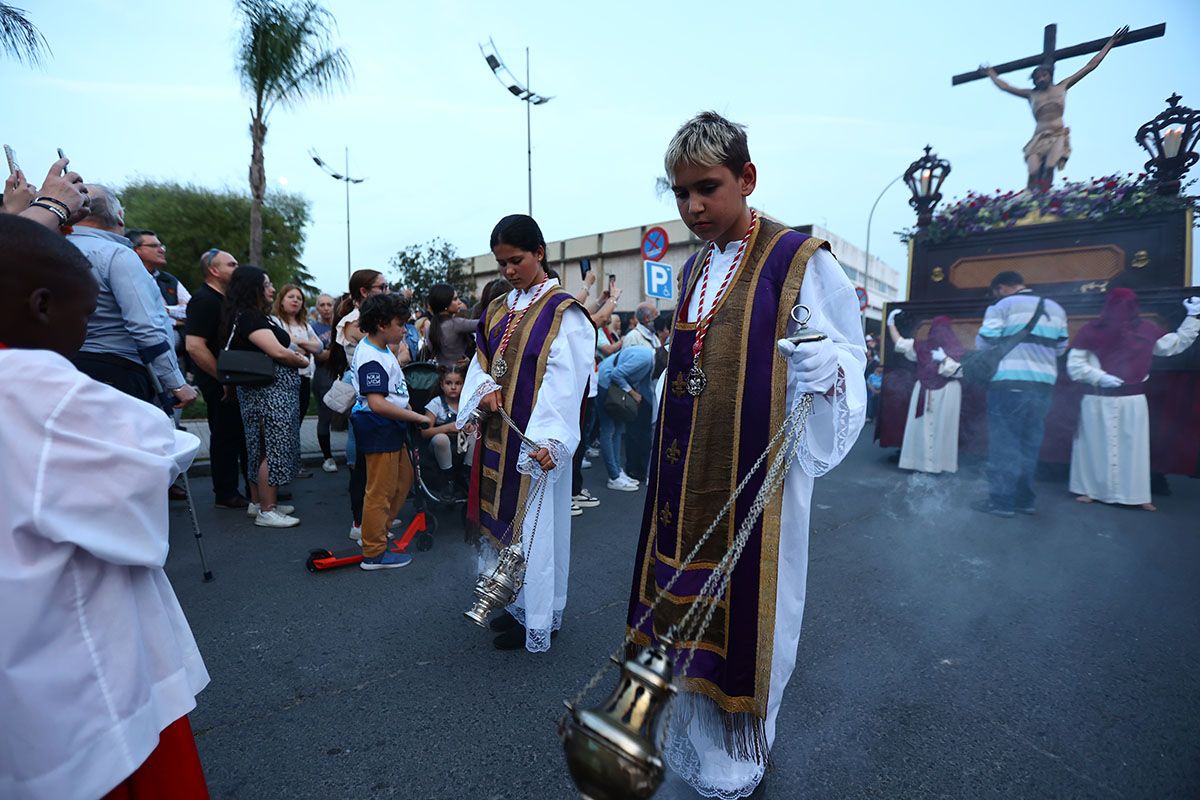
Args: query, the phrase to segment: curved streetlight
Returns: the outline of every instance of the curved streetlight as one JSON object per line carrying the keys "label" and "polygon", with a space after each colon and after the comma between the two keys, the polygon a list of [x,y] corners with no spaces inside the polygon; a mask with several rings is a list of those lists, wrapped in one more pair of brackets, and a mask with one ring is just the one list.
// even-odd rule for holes
{"label": "curved streetlight", "polygon": [[[870,292],[869,282],[871,229],[874,213],[878,204],[886,192],[895,184],[903,179],[904,175],[900,174],[891,180],[881,191],[872,205],[869,213],[867,226],[866,237],[864,269],[864,289]],[[866,312],[864,308],[864,329],[865,325]]]}
{"label": "curved streetlight", "polygon": [[349,176],[348,146],[345,150],[345,174],[340,174],[336,172],[325,162],[319,156],[314,149],[310,149],[309,154],[313,161],[318,166],[330,176],[344,183],[346,188],[346,215],[347,257],[347,274],[348,280],[351,274],[350,201],[349,188],[351,184],[362,183],[366,178],[354,178]]}
{"label": "curved streetlight", "polygon": [[532,217],[532,169],[531,146],[531,106],[545,104],[553,97],[536,94],[529,87],[529,47],[525,48],[526,60],[526,81],[522,85],[504,64],[490,36],[488,42],[479,46],[487,64],[499,82],[513,95],[527,104],[527,155],[528,177],[528,213]]}

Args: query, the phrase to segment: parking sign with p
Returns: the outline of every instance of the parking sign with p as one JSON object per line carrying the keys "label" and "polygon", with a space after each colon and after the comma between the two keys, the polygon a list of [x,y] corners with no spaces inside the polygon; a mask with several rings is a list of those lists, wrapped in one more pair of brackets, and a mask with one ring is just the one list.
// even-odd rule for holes
{"label": "parking sign with p", "polygon": [[674,282],[672,265],[655,261],[645,260],[644,265],[644,272],[645,292],[647,296],[667,300],[673,299]]}

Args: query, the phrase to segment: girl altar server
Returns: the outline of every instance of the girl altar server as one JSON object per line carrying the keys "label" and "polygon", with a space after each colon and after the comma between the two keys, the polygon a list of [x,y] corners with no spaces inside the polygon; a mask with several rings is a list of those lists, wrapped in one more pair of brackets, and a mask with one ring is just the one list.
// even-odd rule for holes
{"label": "girl altar server", "polygon": [[[478,521],[486,540],[498,549],[510,545],[514,532],[509,526],[525,511],[520,535],[526,562],[524,584],[513,605],[491,621],[497,649],[516,649],[523,645],[530,652],[548,651],[553,633],[561,627],[567,592],[570,547],[572,454],[579,445],[581,408],[593,366],[595,331],[587,311],[545,271],[545,240],[536,222],[527,215],[511,215],[501,219],[491,234],[490,247],[511,290],[495,299],[484,312],[476,332],[476,352],[470,364],[461,395],[456,425],[462,429],[478,406],[489,412],[474,451],[475,468],[468,517]],[[495,412],[501,407],[537,448],[529,447]]]}

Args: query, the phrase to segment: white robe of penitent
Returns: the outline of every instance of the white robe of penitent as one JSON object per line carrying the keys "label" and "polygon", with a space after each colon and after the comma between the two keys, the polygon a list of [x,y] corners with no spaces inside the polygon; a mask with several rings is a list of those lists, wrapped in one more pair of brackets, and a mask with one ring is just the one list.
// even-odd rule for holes
{"label": "white robe of penitent", "polygon": [[83,375],[64,357],[46,350],[0,349],[0,453],[0,673],[0,798],[100,798],[135,771],[158,744],[160,731],[195,708],[195,696],[208,684],[208,675],[187,622],[163,568],[168,552],[168,487],[194,457],[200,441],[190,434],[175,431],[170,417],[154,407]]}
{"label": "white robe of penitent", "polygon": [[[783,481],[775,626],[766,721],[767,748],[774,742],[777,718],[785,688],[795,667],[806,592],[811,497],[815,479],[837,466],[851,449],[864,423],[866,403],[865,370],[866,352],[855,290],[833,255],[821,247],[809,259],[798,301],[813,312],[807,326],[825,333],[837,347],[840,372],[833,397],[817,396],[795,461],[790,466]],[[677,704],[664,753],[668,766],[701,795],[726,800],[748,796],[762,780],[766,763],[736,757],[713,732],[723,730],[722,712],[712,700],[696,693],[682,692],[672,702]],[[735,241],[711,260],[708,287],[720,287],[732,267],[740,242]],[[720,295],[707,298],[702,310],[697,292],[693,291],[686,318],[694,320],[720,300]],[[796,381],[789,364],[787,405],[790,410],[800,398],[795,389]],[[789,323],[789,334],[799,326]]]}
{"label": "white robe of penitent", "polygon": [[[1069,483],[1070,492],[1106,503],[1140,505],[1151,502],[1150,479],[1150,448],[1148,408],[1145,394],[1128,396],[1111,396],[1087,395],[1082,398],[1078,424],[1073,441]],[[1176,355],[1188,349],[1200,333],[1200,319],[1187,316],[1177,331],[1160,337],[1153,347],[1154,355],[1164,357]],[[1072,349],[1068,352],[1067,371],[1073,381],[1096,387],[1105,374],[1096,355],[1086,350]]]}
{"label": "white robe of penitent", "polygon": [[[925,391],[918,379],[911,394],[899,463],[899,468],[929,473],[955,473],[957,469],[959,427],[962,389],[958,380],[951,380],[943,388],[928,391],[925,396],[924,413],[919,417],[915,416],[920,396]],[[917,359],[913,338],[901,338],[895,342],[895,350],[914,363]],[[939,375],[948,378],[956,378],[962,366],[948,356],[938,367]]]}
{"label": "white robe of penitent", "polygon": [[[572,457],[580,441],[580,409],[594,365],[595,330],[586,314],[576,305],[564,310],[560,328],[550,347],[543,381],[536,394],[525,435],[550,451],[556,466],[546,474],[547,483],[544,492],[529,491],[521,538],[526,560],[525,582],[514,604],[507,609],[526,627],[526,649],[531,652],[548,651],[553,631],[560,629],[567,596],[570,554]],[[457,421],[459,428],[465,426],[482,397],[500,388],[482,367],[476,355],[471,361],[464,385]],[[512,289],[507,298],[508,307],[516,311],[527,308],[537,289],[521,292]],[[527,457],[532,450],[523,444],[517,468],[536,480],[544,471]],[[484,551],[483,560],[488,568],[495,563],[495,554]],[[517,354],[509,354],[505,359],[514,363]],[[551,278],[552,284],[541,291],[549,291],[558,282]]]}

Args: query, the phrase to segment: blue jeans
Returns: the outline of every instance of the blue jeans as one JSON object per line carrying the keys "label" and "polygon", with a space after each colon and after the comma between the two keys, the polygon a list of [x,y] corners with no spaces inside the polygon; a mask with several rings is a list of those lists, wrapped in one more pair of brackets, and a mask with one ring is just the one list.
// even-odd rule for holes
{"label": "blue jeans", "polygon": [[996,508],[1007,511],[1034,506],[1036,497],[1032,486],[1043,436],[1046,417],[1052,402],[1052,388],[1048,386],[1046,390],[997,388],[993,386],[987,392],[987,411],[989,442],[987,469],[990,503]]}
{"label": "blue jeans", "polygon": [[621,458],[621,447],[625,425],[623,421],[613,419],[604,408],[603,399],[607,391],[603,388],[597,398],[596,407],[599,424],[599,448],[610,479],[615,479],[622,473]]}

